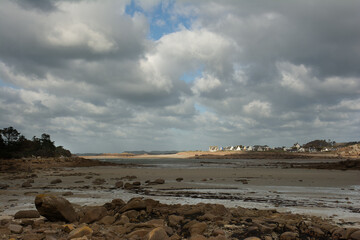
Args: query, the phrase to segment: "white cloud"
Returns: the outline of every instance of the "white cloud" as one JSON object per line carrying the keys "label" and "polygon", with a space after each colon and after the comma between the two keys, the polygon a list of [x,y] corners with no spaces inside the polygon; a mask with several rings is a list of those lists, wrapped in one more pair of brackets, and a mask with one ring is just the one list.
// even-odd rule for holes
{"label": "white cloud", "polygon": [[261,101],[257,100],[254,100],[243,107],[245,112],[250,115],[257,117],[257,116],[264,117],[269,117],[271,114],[271,104],[268,102]]}
{"label": "white cloud", "polygon": [[220,86],[221,86],[221,84],[220,80],[210,74],[204,73],[204,76],[195,80],[194,85],[192,88],[192,91],[196,94],[200,94],[204,92],[209,92],[215,89]]}
{"label": "white cloud", "polygon": [[53,31],[47,36],[49,43],[56,46],[67,47],[80,47],[87,46],[93,51],[101,53],[102,52],[107,52],[116,50],[116,46],[115,42],[107,38],[103,33],[96,31],[88,26],[82,23],[75,23],[71,25],[59,26],[55,26]]}

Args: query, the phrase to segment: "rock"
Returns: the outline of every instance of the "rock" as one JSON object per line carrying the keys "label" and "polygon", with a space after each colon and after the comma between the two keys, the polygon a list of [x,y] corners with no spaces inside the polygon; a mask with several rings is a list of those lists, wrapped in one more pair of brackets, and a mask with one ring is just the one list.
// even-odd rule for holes
{"label": "rock", "polygon": [[122,188],[124,185],[123,181],[119,181],[115,183],[115,187],[118,188]]}
{"label": "rock", "polygon": [[34,220],[30,219],[22,219],[21,224],[23,226],[32,226],[34,224]]}
{"label": "rock", "polygon": [[63,196],[70,196],[74,194],[71,192],[66,192],[61,195]]}
{"label": "rock", "polygon": [[35,201],[35,205],[40,215],[41,215],[47,218],[48,220],[53,221],[58,221],[73,222],[77,220],[77,215],[73,207],[69,201],[64,198],[50,194],[41,194],[36,196]]}
{"label": "rock", "polygon": [[52,184],[57,184],[62,182],[62,180],[60,179],[55,179],[50,182]]}
{"label": "rock", "polygon": [[112,201],[112,205],[113,204],[117,207],[121,207],[127,204],[121,199],[113,199]]}
{"label": "rock", "polygon": [[138,181],[134,182],[131,184],[134,186],[140,186],[142,184]]}
{"label": "rock", "polygon": [[359,229],[353,228],[338,228],[332,232],[332,237],[335,239],[348,239],[351,235],[353,233]]}
{"label": "rock", "polygon": [[130,222],[128,217],[125,215],[121,215],[120,219],[114,224],[119,225],[125,225],[125,224]]}
{"label": "rock", "polygon": [[106,181],[106,180],[102,178],[99,178],[95,179],[92,183],[95,185],[101,185],[105,183]]}
{"label": "rock", "polygon": [[39,218],[40,216],[39,212],[36,210],[22,210],[17,212],[16,212],[14,216],[15,219],[30,218]]}
{"label": "rock", "polygon": [[154,229],[147,234],[147,238],[145,239],[150,240],[168,240],[169,238],[165,230],[161,227],[158,227]]}
{"label": "rock", "polygon": [[0,184],[0,189],[6,189],[10,186],[9,185],[5,184]]}
{"label": "rock", "polygon": [[99,222],[98,220],[98,224],[109,225],[113,224],[115,221],[116,220],[114,216],[107,216],[103,217]]}
{"label": "rock", "polygon": [[201,235],[197,234],[193,236],[191,236],[190,240],[207,240],[207,238]]}
{"label": "rock", "polygon": [[129,183],[125,183],[124,185],[124,189],[129,190],[131,190],[135,188],[135,186],[133,184]]}
{"label": "rock", "polygon": [[247,238],[243,239],[245,240],[262,240],[260,238],[256,237],[249,237]]}
{"label": "rock", "polygon": [[354,232],[350,235],[350,239],[355,240],[360,240],[360,230]]}
{"label": "rock", "polygon": [[221,229],[214,229],[212,233],[213,236],[224,235],[225,235],[225,232]]}
{"label": "rock", "polygon": [[137,230],[136,230],[128,234],[126,239],[130,239],[134,238],[137,239],[136,236],[141,239],[145,237],[149,232],[151,230],[147,229],[139,229]]}
{"label": "rock", "polygon": [[16,224],[10,224],[8,227],[9,230],[13,233],[19,234],[22,233],[23,229],[24,228],[20,225]]}
{"label": "rock", "polygon": [[90,207],[86,207],[83,209],[84,215],[81,219],[80,222],[87,223],[92,223],[101,219],[107,214],[107,211],[105,207],[101,206],[102,207],[94,206],[88,206]]}
{"label": "rock", "polygon": [[22,186],[24,188],[32,187],[31,183],[27,181],[23,183]]}
{"label": "rock", "polygon": [[69,234],[68,239],[72,239],[79,238],[84,236],[88,236],[90,237],[92,235],[93,231],[90,227],[86,226],[85,226],[72,230]]}
{"label": "rock", "polygon": [[191,235],[192,236],[198,234],[200,235],[204,233],[207,228],[207,224],[204,222],[199,222],[194,224],[189,227],[189,231]]}
{"label": "rock", "polygon": [[298,236],[298,234],[294,232],[285,232],[280,235],[280,240],[296,240]]}
{"label": "rock", "polygon": [[165,182],[165,180],[163,179],[157,179],[153,181],[152,184],[164,184]]}
{"label": "rock", "polygon": [[177,180],[175,181],[180,182],[184,180],[182,179],[184,178],[180,177],[175,179]]}
{"label": "rock", "polygon": [[130,210],[139,210],[146,209],[146,204],[142,199],[138,198],[134,198],[130,200],[129,201],[125,206],[120,209],[120,212],[124,212]]}
{"label": "rock", "polygon": [[181,223],[184,219],[184,217],[183,216],[171,215],[168,218],[169,222],[169,226],[174,227],[176,227],[180,225],[180,221]]}
{"label": "rock", "polygon": [[62,226],[64,231],[68,233],[69,233],[75,229],[75,225],[73,224],[66,224]]}

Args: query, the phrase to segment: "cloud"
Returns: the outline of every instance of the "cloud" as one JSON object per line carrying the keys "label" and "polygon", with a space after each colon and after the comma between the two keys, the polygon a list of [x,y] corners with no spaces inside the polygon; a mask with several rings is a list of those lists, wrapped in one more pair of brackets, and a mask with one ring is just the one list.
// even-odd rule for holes
{"label": "cloud", "polygon": [[[19,0],[15,1],[3,1],[0,10],[0,127],[14,126],[28,137],[46,132],[56,141],[76,152],[118,152],[126,150],[206,149],[210,145],[261,144],[286,145],[290,142],[304,142],[319,138],[329,138],[339,141],[358,140],[359,120],[360,71],[358,67],[360,34],[356,30],[360,17],[357,12],[360,3],[354,1],[343,3],[333,0],[322,2],[301,1],[289,3],[282,1],[156,1],[32,1]],[[155,24],[159,28],[166,28],[156,40],[152,39]]]}

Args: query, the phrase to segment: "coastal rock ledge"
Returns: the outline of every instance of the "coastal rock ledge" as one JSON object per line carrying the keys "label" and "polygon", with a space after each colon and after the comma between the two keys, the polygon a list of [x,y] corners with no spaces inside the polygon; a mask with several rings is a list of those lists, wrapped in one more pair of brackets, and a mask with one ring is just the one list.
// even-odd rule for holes
{"label": "coastal rock ledge", "polygon": [[[226,208],[222,205],[201,203],[194,205],[167,205],[151,199],[133,198],[126,203],[119,198],[100,206],[85,207],[77,206],[75,210],[71,203],[65,199],[54,194],[39,194],[35,200],[35,205],[42,218],[26,218],[31,214],[18,214],[15,219],[0,220],[0,239],[58,239],[62,240],[73,239],[89,239],[98,240],[102,239],[163,240],[178,240],[183,239],[198,240],[224,240],[228,239],[265,240],[299,240],[306,239],[313,240],[318,239],[322,240],[329,239],[345,239],[360,240],[360,228],[344,228],[336,225],[330,221],[315,217],[286,213],[280,213],[275,210],[263,210],[240,208]],[[32,212],[31,216],[37,217]]]}

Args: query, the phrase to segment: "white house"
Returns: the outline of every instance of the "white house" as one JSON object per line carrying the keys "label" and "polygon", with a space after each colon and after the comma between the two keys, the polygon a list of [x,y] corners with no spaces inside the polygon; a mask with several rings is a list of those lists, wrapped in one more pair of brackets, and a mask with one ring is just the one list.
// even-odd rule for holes
{"label": "white house", "polygon": [[217,146],[209,146],[209,150],[210,152],[214,152],[219,151],[219,147]]}

